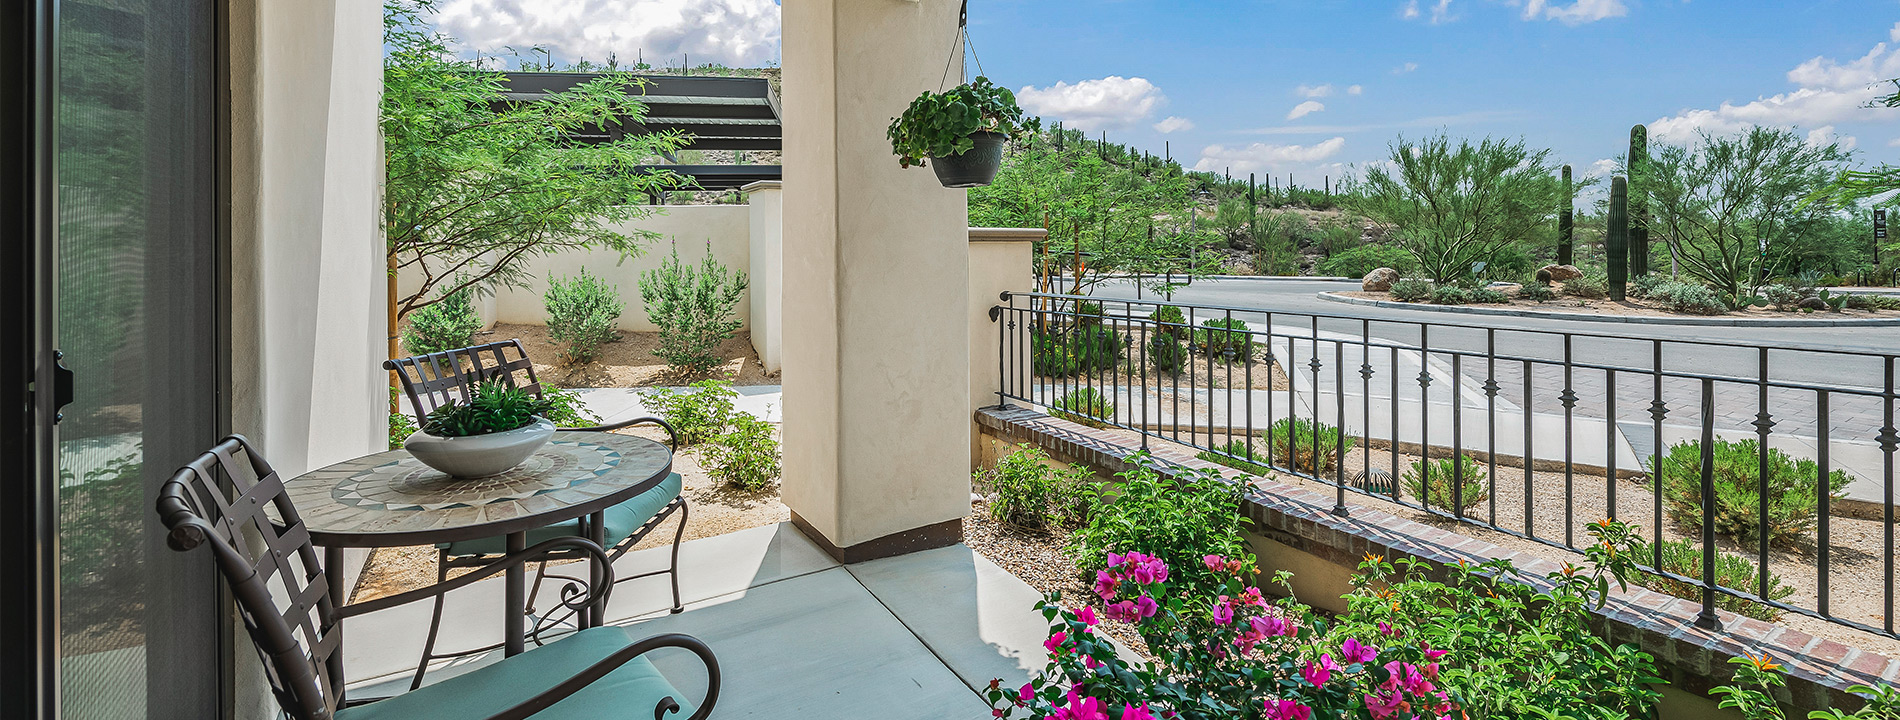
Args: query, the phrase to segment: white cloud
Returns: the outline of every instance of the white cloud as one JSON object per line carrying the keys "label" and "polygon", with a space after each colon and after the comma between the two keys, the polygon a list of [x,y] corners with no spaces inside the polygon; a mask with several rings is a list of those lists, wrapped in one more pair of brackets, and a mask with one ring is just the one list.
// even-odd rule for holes
{"label": "white cloud", "polygon": [[1294,120],[1321,111],[1325,110],[1325,105],[1319,102],[1309,100],[1296,105],[1289,113],[1286,117],[1287,120]]}
{"label": "white cloud", "polygon": [[1583,178],[1607,178],[1615,174],[1620,166],[1620,160],[1613,158],[1604,158],[1596,161],[1584,170]]}
{"label": "white cloud", "polygon": [[1159,88],[1143,77],[1125,78],[1118,75],[1074,83],[1059,82],[1047,88],[1024,87],[1017,92],[1018,100],[1029,112],[1062,120],[1067,127],[1084,130],[1095,130],[1125,128],[1146,119],[1166,103],[1166,97]]}
{"label": "white cloud", "polygon": [[1334,92],[1334,87],[1330,84],[1324,84],[1316,86],[1300,85],[1294,92],[1300,96],[1308,98],[1323,98],[1331,96]]}
{"label": "white cloud", "polygon": [[1836,132],[1836,128],[1830,124],[1810,131],[1807,136],[1806,141],[1809,145],[1819,147],[1832,143],[1837,144],[1843,150],[1851,150],[1857,146],[1857,138],[1853,136],[1842,135]]}
{"label": "white cloud", "polygon": [[781,28],[780,6],[771,0],[446,0],[434,18],[439,28],[471,48],[486,51],[544,46],[557,58],[603,62],[612,54],[626,67],[642,56],[651,64],[678,63],[684,53],[694,65],[714,62],[736,67],[758,67],[779,61]]}
{"label": "white cloud", "polygon": [[[1451,0],[1437,0],[1430,6],[1428,20],[1429,24],[1440,24],[1455,19],[1450,12]],[[1426,16],[1427,11],[1421,8],[1419,0],[1407,0],[1406,4],[1401,7],[1401,15],[1404,19],[1413,20]]]}
{"label": "white cloud", "polygon": [[1555,20],[1564,24],[1574,26],[1627,15],[1628,9],[1621,0],[1576,0],[1568,6],[1554,3],[1549,0],[1527,0],[1524,5],[1523,20]]}
{"label": "white cloud", "polygon": [[1356,84],[1349,86],[1346,90],[1346,94],[1355,96],[1363,94],[1363,86]]}
{"label": "white cloud", "polygon": [[1887,147],[1900,147],[1900,138],[1895,138],[1887,143]]}
{"label": "white cloud", "polygon": [[1153,126],[1156,131],[1165,134],[1170,134],[1175,132],[1193,130],[1196,126],[1190,119],[1174,116],[1169,116]]}
{"label": "white cloud", "polygon": [[1307,165],[1332,158],[1344,149],[1346,141],[1343,137],[1336,137],[1311,145],[1281,145],[1256,143],[1243,147],[1232,147],[1213,145],[1204,148],[1195,166],[1196,170],[1212,172],[1224,171],[1230,168],[1237,173],[1278,171],[1294,165]]}
{"label": "white cloud", "polygon": [[1415,71],[1419,68],[1419,64],[1415,62],[1407,62],[1393,69],[1393,74],[1398,75],[1408,74]]}
{"label": "white cloud", "polygon": [[[1677,143],[1693,139],[1700,130],[1719,135],[1737,133],[1753,125],[1818,127],[1851,122],[1879,122],[1896,120],[1894,112],[1864,107],[1872,100],[1891,89],[1882,81],[1900,75],[1900,47],[1890,49],[1887,43],[1878,43],[1863,57],[1844,63],[1828,57],[1813,57],[1787,73],[1787,78],[1797,89],[1738,105],[1726,101],[1715,109],[1687,109],[1676,115],[1659,119],[1649,125],[1652,136]],[[1890,30],[1890,38],[1900,44],[1900,22]]]}

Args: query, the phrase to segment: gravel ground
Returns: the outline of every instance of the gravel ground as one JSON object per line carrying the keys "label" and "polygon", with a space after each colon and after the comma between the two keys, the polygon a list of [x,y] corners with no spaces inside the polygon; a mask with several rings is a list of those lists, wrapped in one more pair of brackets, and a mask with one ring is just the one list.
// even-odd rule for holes
{"label": "gravel ground", "polygon": [[[964,522],[965,543],[977,552],[1011,573],[1042,593],[1060,592],[1064,602],[1072,607],[1082,599],[1095,608],[1100,618],[1104,605],[1078,573],[1075,562],[1066,549],[1069,539],[1068,531],[1032,532],[1019,529],[992,519],[987,502],[979,500],[973,504],[971,515]],[[1152,658],[1145,643],[1132,625],[1102,618],[1100,625],[1112,638],[1145,657]]]}
{"label": "gravel ground", "polygon": [[741,331],[720,345],[716,352],[724,361],[710,372],[702,374],[683,374],[673,370],[652,352],[658,345],[658,333],[623,332],[620,339],[602,345],[595,361],[578,365],[556,364],[561,350],[549,340],[545,326],[518,324],[498,324],[492,330],[477,334],[478,342],[492,342],[519,338],[528,357],[534,359],[536,376],[562,387],[639,387],[684,385],[710,378],[721,378],[739,386],[779,384],[779,375],[765,373],[746,333]]}

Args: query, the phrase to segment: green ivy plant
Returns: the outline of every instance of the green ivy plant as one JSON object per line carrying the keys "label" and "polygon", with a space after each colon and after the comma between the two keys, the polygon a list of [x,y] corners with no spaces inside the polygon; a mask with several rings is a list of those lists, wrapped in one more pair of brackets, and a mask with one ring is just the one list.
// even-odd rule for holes
{"label": "green ivy plant", "polygon": [[729,430],[716,436],[704,452],[703,456],[709,465],[708,474],[732,487],[747,491],[759,491],[771,486],[782,475],[781,444],[774,434],[771,424],[744,412],[733,412],[730,417]]}
{"label": "green ivy plant", "polygon": [[681,445],[694,445],[711,440],[725,432],[735,416],[734,402],[738,393],[726,382],[717,380],[706,380],[695,383],[688,389],[679,391],[663,387],[641,393],[642,402],[672,425]]}
{"label": "green ivy plant", "polygon": [[488,380],[476,385],[471,396],[463,400],[453,400],[428,414],[423,425],[423,430],[432,435],[449,438],[475,436],[509,431],[528,426],[551,411],[551,404],[522,389],[500,381]]}
{"label": "green ivy plant", "polygon": [[988,78],[980,76],[973,81],[941,93],[923,92],[888,128],[887,135],[902,167],[922,166],[927,158],[938,158],[959,155],[974,148],[972,135],[979,132],[999,133],[1013,139],[1040,131],[1040,118],[1025,116],[1011,91],[993,84]]}

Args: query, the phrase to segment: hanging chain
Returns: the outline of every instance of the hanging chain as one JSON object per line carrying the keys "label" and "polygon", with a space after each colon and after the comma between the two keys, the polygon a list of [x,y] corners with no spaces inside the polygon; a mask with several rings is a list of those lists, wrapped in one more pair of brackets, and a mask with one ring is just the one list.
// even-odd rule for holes
{"label": "hanging chain", "polygon": [[[963,0],[960,11],[958,29],[949,58],[946,63],[946,68],[940,81],[939,92],[943,92],[947,87],[948,73],[952,66],[956,65],[963,52],[967,50],[971,57],[976,59],[979,75],[983,74],[982,66],[967,32],[968,0]],[[967,67],[960,68],[960,85],[968,81]]]}

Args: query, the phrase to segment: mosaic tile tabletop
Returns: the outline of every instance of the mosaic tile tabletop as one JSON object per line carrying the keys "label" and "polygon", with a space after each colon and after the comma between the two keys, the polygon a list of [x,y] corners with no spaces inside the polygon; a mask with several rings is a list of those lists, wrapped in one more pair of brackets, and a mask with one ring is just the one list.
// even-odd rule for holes
{"label": "mosaic tile tabletop", "polygon": [[657,483],[670,469],[672,456],[666,445],[640,437],[597,432],[556,432],[552,439],[519,467],[494,477],[458,480],[426,466],[401,449],[366,456],[307,473],[287,482],[287,492],[319,545],[378,547],[400,535],[404,545],[488,537],[502,531],[488,526],[500,523],[525,529],[564,521],[624,500]]}

